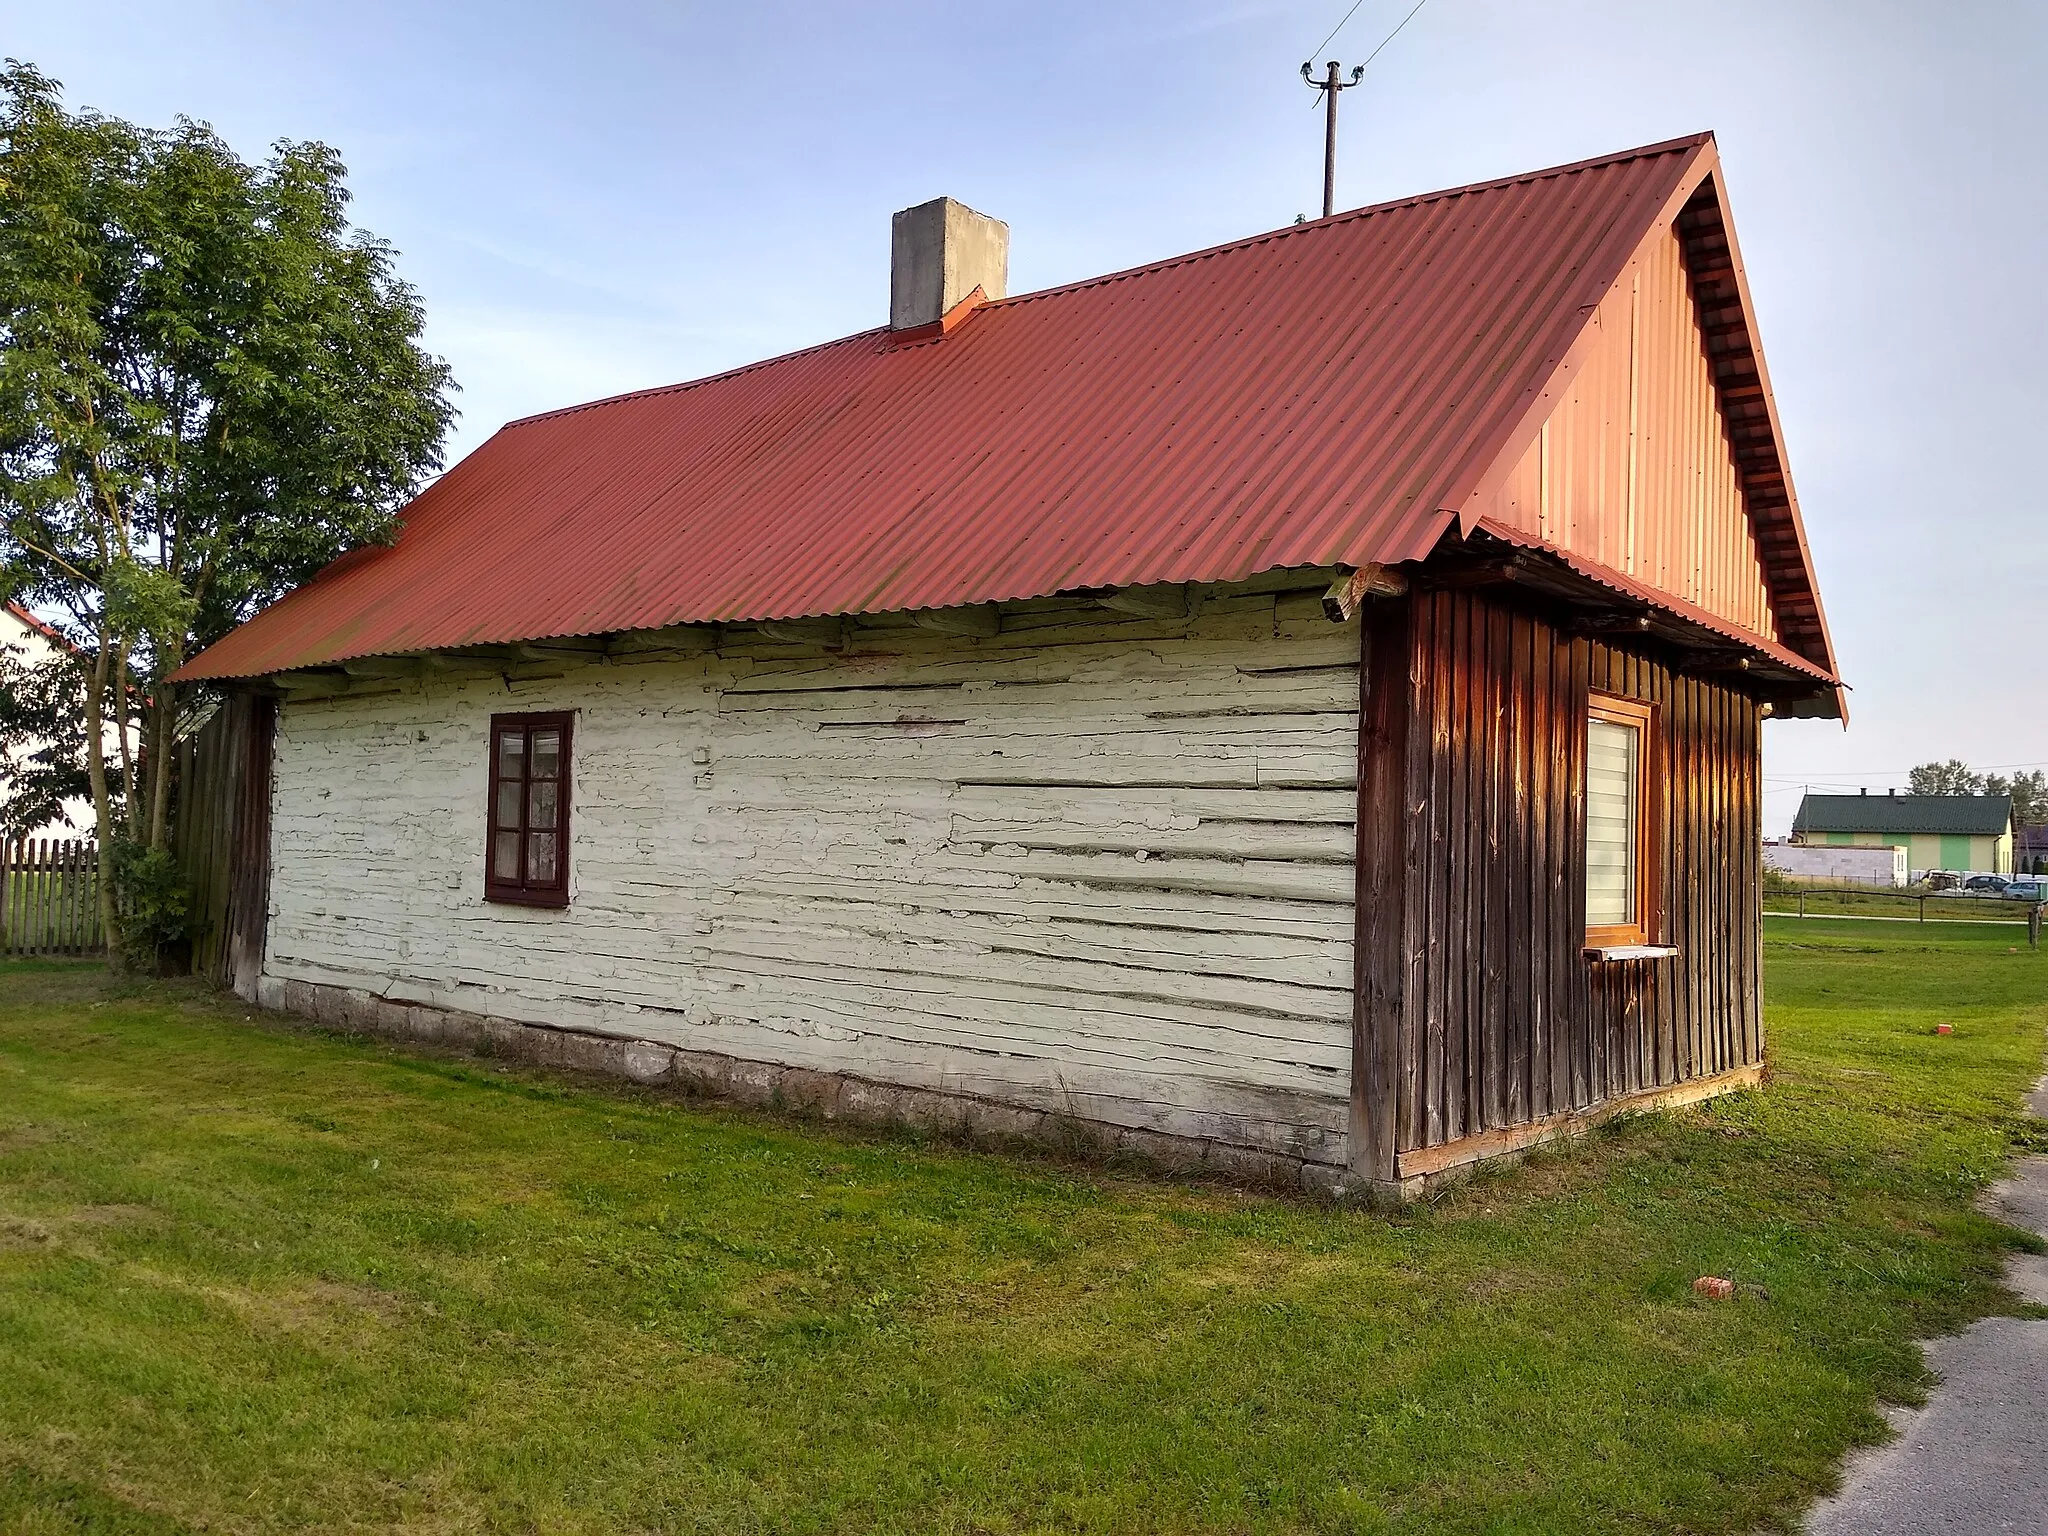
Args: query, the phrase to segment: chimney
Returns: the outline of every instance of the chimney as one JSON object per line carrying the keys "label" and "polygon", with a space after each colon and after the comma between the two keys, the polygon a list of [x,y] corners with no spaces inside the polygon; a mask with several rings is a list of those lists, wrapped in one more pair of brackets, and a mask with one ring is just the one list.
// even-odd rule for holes
{"label": "chimney", "polygon": [[899,332],[938,324],[978,287],[988,300],[1006,297],[1009,226],[977,212],[952,199],[942,197],[893,215],[890,329]]}
{"label": "chimney", "polygon": [[1867,787],[1859,787],[1859,794],[1866,796],[1868,795],[1868,791]]}

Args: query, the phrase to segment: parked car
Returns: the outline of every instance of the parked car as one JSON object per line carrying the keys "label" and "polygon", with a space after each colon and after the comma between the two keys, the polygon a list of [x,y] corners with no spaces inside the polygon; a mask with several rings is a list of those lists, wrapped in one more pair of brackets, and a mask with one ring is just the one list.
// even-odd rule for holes
{"label": "parked car", "polygon": [[1963,884],[1965,892],[1996,895],[2003,893],[2010,882],[2002,876],[1991,874],[1979,874],[1968,877]]}
{"label": "parked car", "polygon": [[1928,871],[1923,875],[1918,883],[1924,885],[1930,893],[1958,894],[1962,888],[1958,875],[1948,871]]}
{"label": "parked car", "polygon": [[2037,903],[2048,901],[2048,880],[2037,878],[2019,878],[2008,883],[2003,893],[2006,898]]}

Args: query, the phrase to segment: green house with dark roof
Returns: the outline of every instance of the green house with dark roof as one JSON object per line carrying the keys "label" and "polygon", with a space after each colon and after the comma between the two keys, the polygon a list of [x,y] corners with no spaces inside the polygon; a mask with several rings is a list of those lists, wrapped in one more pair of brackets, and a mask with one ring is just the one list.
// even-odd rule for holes
{"label": "green house with dark roof", "polygon": [[2013,870],[2012,800],[2009,795],[1873,795],[1866,792],[1853,795],[1805,794],[1791,833],[1794,842],[1840,846],[1898,846],[1906,848],[1909,869],[2009,873]]}

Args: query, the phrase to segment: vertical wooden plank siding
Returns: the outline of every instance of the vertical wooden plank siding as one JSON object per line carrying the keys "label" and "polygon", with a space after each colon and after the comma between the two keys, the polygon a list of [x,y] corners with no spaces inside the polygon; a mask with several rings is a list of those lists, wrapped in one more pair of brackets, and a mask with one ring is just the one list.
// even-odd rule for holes
{"label": "vertical wooden plank siding", "polygon": [[178,768],[180,803],[175,852],[191,889],[194,924],[192,951],[193,972],[218,985],[227,985],[231,943],[230,908],[241,859],[237,839],[238,815],[249,758],[253,721],[258,710],[275,711],[270,701],[239,693],[228,696],[206,725],[181,745]]}
{"label": "vertical wooden plank siding", "polygon": [[[1548,868],[1547,852],[1551,826],[1549,798],[1556,758],[1549,707],[1557,652],[1550,634],[1531,625],[1530,677],[1523,701],[1530,747],[1527,811],[1527,844],[1523,853],[1530,904],[1526,916],[1529,932],[1547,932],[1551,919],[1556,874]],[[1554,1081],[1549,1065],[1553,1052],[1554,1008],[1548,951],[1542,944],[1524,946],[1528,957],[1530,1118],[1548,1116],[1554,1099]]]}
{"label": "vertical wooden plank siding", "polygon": [[1420,1046],[1415,1097],[1414,1139],[1403,1145],[1428,1145],[1445,1139],[1441,1085],[1445,1069],[1445,1013],[1458,972],[1447,963],[1443,936],[1451,930],[1450,891],[1456,851],[1450,845],[1445,810],[1454,798],[1450,778],[1452,716],[1457,703],[1448,686],[1448,670],[1437,663],[1451,650],[1453,610],[1446,604],[1422,604],[1411,621],[1418,636],[1428,635],[1431,643],[1418,646],[1414,664],[1423,712],[1411,719],[1411,731],[1426,738],[1428,758],[1427,812],[1429,832],[1419,878],[1427,888],[1427,914],[1420,933],[1427,955],[1425,984],[1421,993]]}
{"label": "vertical wooden plank siding", "polygon": [[[1369,662],[1360,762],[1365,818],[1359,827],[1361,1126],[1394,1126],[1396,1155],[1740,1067],[1760,1061],[1758,711],[1755,701],[1706,677],[1679,673],[1663,660],[1561,632],[1553,623],[1468,590],[1428,590],[1380,607],[1368,648],[1408,644],[1405,673],[1381,653]],[[1584,955],[1583,764],[1587,694],[1598,688],[1657,705],[1661,787],[1650,806],[1662,850],[1662,941],[1678,954],[1630,961],[1597,961]],[[1380,1178],[1388,1150],[1375,1139],[1369,1165]],[[1407,712],[1407,750],[1389,737]],[[1399,1060],[1382,1058],[1398,1040]]]}
{"label": "vertical wooden plank siding", "polygon": [[[1480,1053],[1479,1096],[1486,1125],[1509,1123],[1507,1080],[1514,1068],[1508,1059],[1507,1002],[1507,916],[1504,898],[1509,871],[1505,858],[1505,803],[1512,767],[1504,686],[1512,668],[1503,665],[1485,667],[1485,751],[1492,770],[1483,774],[1484,792],[1479,798],[1483,827],[1481,859],[1475,869],[1480,900],[1474,905],[1484,934],[1481,994],[1483,1042]],[[1509,611],[1497,607],[1484,610],[1485,627],[1478,634],[1490,657],[1511,658]]]}
{"label": "vertical wooden plank siding", "polygon": [[1418,897],[1407,877],[1422,846],[1411,767],[1411,721],[1415,683],[1408,603],[1375,604],[1362,634],[1356,880],[1355,1011],[1351,1136],[1351,1165],[1378,1183],[1395,1179],[1397,1147],[1412,1113],[1410,1101],[1419,1077],[1413,1072],[1416,1042],[1408,1026],[1407,1000],[1415,993],[1425,969],[1413,939],[1419,930],[1409,914]]}
{"label": "vertical wooden plank siding", "polygon": [[1462,664],[1471,652],[1475,605],[1451,605],[1452,664],[1446,668],[1450,707],[1445,721],[1442,748],[1447,757],[1447,865],[1444,872],[1449,896],[1446,925],[1435,937],[1444,955],[1446,971],[1446,1005],[1440,1024],[1444,1061],[1438,1118],[1444,1140],[1455,1140],[1466,1133],[1465,1115],[1474,1095],[1466,1057],[1470,1038],[1468,1003],[1475,997],[1474,974],[1481,956],[1468,942],[1474,930],[1470,906],[1471,867],[1476,854],[1471,838],[1473,709],[1473,675],[1470,666]]}
{"label": "vertical wooden plank siding", "polygon": [[269,906],[272,768],[278,707],[275,698],[252,697],[245,700],[247,716],[242,745],[242,762],[232,810],[231,866],[225,913],[225,945],[221,961],[224,984],[253,1002],[265,955]]}
{"label": "vertical wooden plank siding", "polygon": [[[1533,625],[1526,615],[1509,615],[1511,655],[1503,698],[1507,761],[1503,781],[1507,812],[1499,888],[1504,902],[1502,934],[1530,932],[1529,910],[1533,868],[1528,840],[1531,777],[1530,686],[1533,675]],[[1521,1123],[1531,1118],[1531,1019],[1534,997],[1528,945],[1505,943],[1506,965],[1503,979],[1504,1051],[1508,1068],[1503,1113],[1510,1122]]]}

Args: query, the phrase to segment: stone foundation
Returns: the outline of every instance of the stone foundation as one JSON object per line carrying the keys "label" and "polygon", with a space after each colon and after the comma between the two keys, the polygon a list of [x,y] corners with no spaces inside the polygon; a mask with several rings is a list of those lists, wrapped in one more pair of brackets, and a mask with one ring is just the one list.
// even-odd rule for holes
{"label": "stone foundation", "polygon": [[265,976],[258,981],[256,1002],[264,1009],[298,1016],[341,1032],[450,1047],[484,1055],[859,1125],[911,1128],[994,1148],[1023,1146],[1098,1159],[1132,1158],[1167,1171],[1217,1177],[1248,1185],[1334,1197],[1347,1194],[1347,1170],[1277,1153],[1120,1126],[953,1093],[878,1083],[852,1075],[759,1063],[652,1041],[529,1024],[503,1018],[389,1001],[367,991]]}

